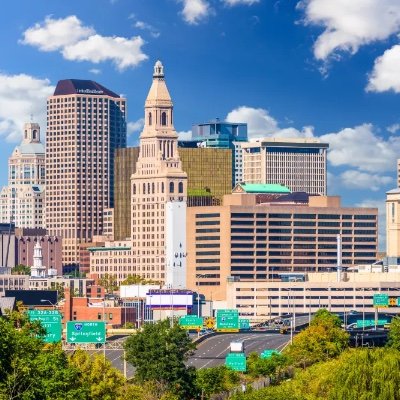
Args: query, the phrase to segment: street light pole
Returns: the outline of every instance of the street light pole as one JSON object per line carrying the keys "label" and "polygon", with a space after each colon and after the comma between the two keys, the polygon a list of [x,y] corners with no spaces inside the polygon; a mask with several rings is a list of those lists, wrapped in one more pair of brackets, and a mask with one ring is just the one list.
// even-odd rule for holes
{"label": "street light pole", "polygon": [[41,299],[40,302],[43,303],[47,302],[51,304],[54,310],[56,310],[56,305],[49,300],[47,299]]}

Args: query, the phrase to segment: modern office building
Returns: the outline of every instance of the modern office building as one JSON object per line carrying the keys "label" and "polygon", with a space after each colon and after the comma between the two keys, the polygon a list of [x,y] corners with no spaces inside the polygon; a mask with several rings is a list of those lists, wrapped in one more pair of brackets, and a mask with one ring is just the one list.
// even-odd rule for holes
{"label": "modern office building", "polygon": [[23,139],[20,145],[15,148],[8,162],[8,186],[3,187],[0,193],[0,223],[9,223],[11,220],[17,227],[24,228],[44,228],[45,182],[45,148],[40,139],[40,125],[32,122],[24,124]]}
{"label": "modern office building", "polygon": [[46,185],[48,189],[46,200],[46,225],[51,235],[63,236],[63,265],[70,265],[79,263],[79,244],[90,241],[94,235],[103,234],[103,210],[113,206],[114,176],[114,150],[126,146],[126,100],[98,83],[86,80],[67,79],[58,82],[53,96],[49,97],[47,105],[46,170]]}
{"label": "modern office building", "polygon": [[131,177],[136,171],[136,166],[139,156],[139,147],[131,147],[129,148],[122,148],[116,149],[114,165],[115,178],[114,187],[114,234],[115,240],[125,240],[131,237]]}
{"label": "modern office building", "polygon": [[205,203],[198,203],[210,200],[204,205],[218,205],[222,203],[222,199],[225,194],[231,193],[232,189],[232,153],[231,149],[223,148],[201,148],[195,147],[193,148],[179,148],[179,153],[182,164],[182,169],[187,173],[188,181],[188,185],[187,192],[188,196],[187,200],[188,206],[199,205]]}
{"label": "modern office building", "polygon": [[400,258],[400,188],[396,188],[391,190],[386,193],[386,256],[389,257]]}
{"label": "modern office building", "polygon": [[338,235],[341,241],[342,266],[349,267],[360,264],[370,264],[376,261],[377,249],[377,208],[349,208],[340,206],[340,197],[308,196],[304,193],[288,193],[288,189],[277,185],[258,185],[253,191],[253,185],[247,190],[245,185],[239,185],[232,194],[224,197],[223,205],[216,207],[189,207],[187,213],[187,288],[194,290],[198,287],[208,298],[223,299],[226,291],[226,281],[228,276],[241,280],[258,281],[266,281],[276,279],[279,273],[308,272],[318,272],[336,269],[338,261]]}
{"label": "modern office building", "polygon": [[238,183],[243,181],[242,154],[241,144],[246,143],[248,139],[246,123],[234,123],[217,120],[205,123],[192,125],[192,136],[190,141],[185,141],[179,142],[179,147],[190,147],[228,149],[230,149],[232,153],[232,187]]}
{"label": "modern office building", "polygon": [[14,224],[6,223],[0,223],[0,267],[6,267],[11,268],[16,265],[16,247],[15,232],[15,228]]}
{"label": "modern office building", "polygon": [[329,146],[327,143],[322,143],[317,139],[313,138],[297,139],[271,138],[266,138],[256,142],[246,143],[242,144],[243,152],[243,181],[246,183],[268,183],[272,184],[276,183],[285,185],[293,192],[304,192],[315,195],[326,195],[327,191],[327,180],[326,176],[327,166],[327,150]]}

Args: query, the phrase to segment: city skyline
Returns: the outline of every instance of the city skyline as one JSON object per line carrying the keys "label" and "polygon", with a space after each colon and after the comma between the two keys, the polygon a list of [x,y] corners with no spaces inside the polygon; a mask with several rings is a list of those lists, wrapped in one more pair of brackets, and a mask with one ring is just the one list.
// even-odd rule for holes
{"label": "city skyline", "polygon": [[[42,2],[34,5],[27,1],[6,5],[0,18],[3,56],[0,65],[0,138],[4,156],[9,155],[21,139],[23,121],[28,123],[31,114],[45,132],[46,98],[51,95],[58,80],[72,78],[94,80],[124,95],[129,102],[128,123],[128,145],[137,145],[143,122],[142,111],[148,85],[148,72],[159,57],[168,69],[171,94],[179,109],[175,121],[175,129],[185,136],[193,124],[205,122],[216,117],[249,124],[249,136],[253,138],[271,135],[317,136],[330,144],[328,159],[328,193],[342,195],[345,205],[384,206],[384,192],[395,187],[396,159],[400,149],[399,129],[400,121],[396,111],[400,82],[395,73],[383,75],[385,69],[396,71],[399,48],[396,37],[400,30],[400,6],[391,0],[367,2],[357,1],[354,8],[342,1],[329,8],[324,0],[311,0],[290,3],[262,0],[209,0],[161,1],[89,0],[83,4],[55,2],[50,6]],[[1,186],[6,184],[6,167],[0,174]]]}

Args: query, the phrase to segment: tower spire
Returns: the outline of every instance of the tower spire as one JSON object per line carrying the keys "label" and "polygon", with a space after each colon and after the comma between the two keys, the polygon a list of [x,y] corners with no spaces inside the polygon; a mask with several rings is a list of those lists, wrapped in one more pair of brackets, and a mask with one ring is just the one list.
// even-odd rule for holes
{"label": "tower spire", "polygon": [[164,69],[163,65],[160,60],[159,60],[155,63],[154,68],[153,78],[164,78]]}

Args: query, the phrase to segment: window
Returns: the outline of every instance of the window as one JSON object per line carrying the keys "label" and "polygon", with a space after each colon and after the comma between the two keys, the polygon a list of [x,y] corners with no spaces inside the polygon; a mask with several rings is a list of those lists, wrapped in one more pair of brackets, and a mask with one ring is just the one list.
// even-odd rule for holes
{"label": "window", "polygon": [[133,187],[133,194],[136,195],[136,184],[134,184]]}
{"label": "window", "polygon": [[179,182],[178,187],[178,191],[179,193],[183,193],[183,183],[181,182]]}
{"label": "window", "polygon": [[162,126],[166,126],[167,124],[167,117],[166,112],[162,112],[161,117],[161,124]]}
{"label": "window", "polygon": [[169,187],[169,191],[170,193],[174,193],[174,183],[172,182],[170,182]]}
{"label": "window", "polygon": [[148,123],[151,127],[152,123],[152,113],[150,112],[148,116]]}

